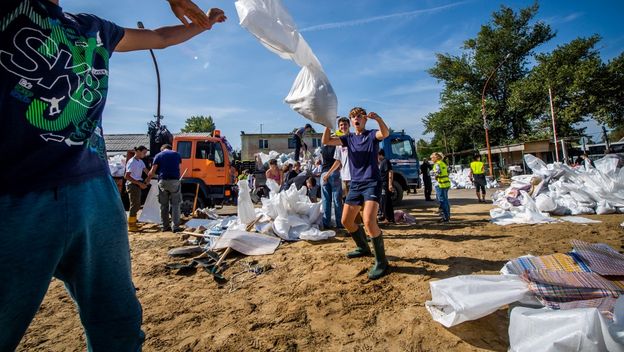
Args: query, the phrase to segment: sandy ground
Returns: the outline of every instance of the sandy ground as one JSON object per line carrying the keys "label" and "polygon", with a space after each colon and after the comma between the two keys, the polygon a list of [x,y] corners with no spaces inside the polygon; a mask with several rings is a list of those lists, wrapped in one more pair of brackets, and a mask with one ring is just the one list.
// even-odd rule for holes
{"label": "sandy ground", "polygon": [[[352,239],[341,236],[321,243],[300,242],[281,245],[274,255],[253,258],[276,268],[257,277],[238,275],[236,285],[219,287],[210,274],[202,270],[185,277],[165,268],[165,264],[180,261],[167,257],[167,250],[181,244],[179,237],[171,233],[158,233],[155,227],[147,228],[144,232],[130,235],[134,279],[144,311],[145,351],[234,351],[257,350],[288,351],[506,351],[508,346],[508,312],[503,309],[487,317],[448,329],[432,321],[423,304],[430,296],[428,282],[464,274],[495,274],[507,260],[529,253],[539,255],[570,251],[570,239],[607,243],[622,252],[624,232],[618,225],[624,220],[623,215],[587,216],[603,223],[587,226],[564,223],[499,227],[488,222],[491,205],[475,203],[473,191],[455,190],[450,191],[453,219],[450,225],[437,225],[433,213],[437,205],[423,200],[422,195],[408,196],[402,206],[418,219],[418,225],[385,227],[385,245],[393,272],[379,281],[368,281],[366,274],[373,258],[348,260],[344,254],[353,247]],[[53,280],[41,308],[17,351],[82,351],[86,349],[82,329],[73,304],[59,280]],[[230,278],[240,270],[239,264],[252,258],[241,258],[224,275]]]}

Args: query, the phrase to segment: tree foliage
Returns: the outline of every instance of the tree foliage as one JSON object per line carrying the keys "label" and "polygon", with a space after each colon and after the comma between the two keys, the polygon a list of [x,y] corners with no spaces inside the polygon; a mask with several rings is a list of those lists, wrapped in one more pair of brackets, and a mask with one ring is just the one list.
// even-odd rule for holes
{"label": "tree foliage", "polygon": [[181,132],[186,133],[196,132],[203,133],[212,133],[215,129],[215,125],[212,117],[208,116],[206,117],[202,115],[192,116],[185,121],[185,126],[181,130]]}
{"label": "tree foliage", "polygon": [[587,38],[579,38],[558,47],[550,53],[535,54],[536,49],[553,38],[555,33],[548,24],[534,20],[539,9],[537,3],[516,12],[503,4],[498,11],[493,13],[491,21],[482,26],[476,37],[466,40],[460,55],[437,54],[437,62],[428,72],[445,85],[440,97],[440,110],[427,115],[423,120],[427,132],[435,133],[431,143],[444,146],[447,152],[474,149],[484,146],[485,142],[482,103],[484,101],[490,144],[494,145],[535,139],[550,138],[552,134],[548,88],[552,89],[558,136],[576,136],[584,133],[579,124],[591,117],[614,128],[623,127],[624,99],[624,54],[604,65],[596,48],[600,40],[598,34]]}

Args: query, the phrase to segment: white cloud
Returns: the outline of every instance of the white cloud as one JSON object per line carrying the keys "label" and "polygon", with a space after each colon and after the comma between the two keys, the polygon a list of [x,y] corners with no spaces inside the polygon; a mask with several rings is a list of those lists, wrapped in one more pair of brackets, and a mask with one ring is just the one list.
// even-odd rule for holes
{"label": "white cloud", "polygon": [[543,21],[551,25],[561,24],[571,22],[584,15],[584,13],[580,12],[576,12],[563,16],[556,16],[545,18]]}
{"label": "white cloud", "polygon": [[383,51],[373,57],[366,66],[360,73],[362,75],[376,75],[382,73],[408,71],[406,72],[420,71],[431,67],[435,60],[435,50],[412,47],[398,46]]}
{"label": "white cloud", "polygon": [[388,15],[377,16],[341,22],[336,22],[317,25],[300,29],[300,32],[316,31],[341,28],[366,24],[373,22],[399,18],[405,18],[414,17],[419,15],[437,12],[458,6],[468,2],[467,0],[459,2],[427,9],[417,10],[392,14]]}

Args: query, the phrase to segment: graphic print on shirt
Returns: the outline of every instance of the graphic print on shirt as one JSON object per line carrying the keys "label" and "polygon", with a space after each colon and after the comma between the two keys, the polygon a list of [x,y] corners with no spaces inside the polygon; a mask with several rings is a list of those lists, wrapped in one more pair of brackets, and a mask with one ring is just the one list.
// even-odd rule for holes
{"label": "graphic print on shirt", "polygon": [[[109,52],[104,48],[98,32],[88,33],[86,37],[78,34],[71,28],[63,27],[58,19],[45,18],[35,12],[29,2],[22,2],[15,10],[0,21],[0,32],[4,32],[11,23],[20,15],[26,15],[33,23],[32,27],[21,28],[14,35],[10,46],[0,49],[0,65],[7,71],[19,77],[19,81],[11,92],[11,97],[27,105],[24,118],[33,126],[41,130],[40,138],[49,143],[59,143],[64,142],[69,146],[87,147],[104,159],[104,144],[98,117],[90,118],[89,110],[102,103],[107,91]],[[57,76],[51,78],[48,72],[58,72]]]}

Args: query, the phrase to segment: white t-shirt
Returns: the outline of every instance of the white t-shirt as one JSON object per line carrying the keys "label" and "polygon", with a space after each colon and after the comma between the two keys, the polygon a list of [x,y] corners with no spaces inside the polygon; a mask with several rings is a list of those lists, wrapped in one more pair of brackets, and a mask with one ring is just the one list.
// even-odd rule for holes
{"label": "white t-shirt", "polygon": [[130,172],[130,177],[135,180],[140,181],[142,180],[142,175],[143,171],[146,167],[144,163],[141,159],[137,159],[133,157],[127,162],[126,167],[126,172]]}
{"label": "white t-shirt", "polygon": [[339,160],[342,166],[340,170],[340,173],[342,181],[351,181],[351,176],[349,167],[348,156],[348,147],[337,146],[334,154],[334,159]]}

